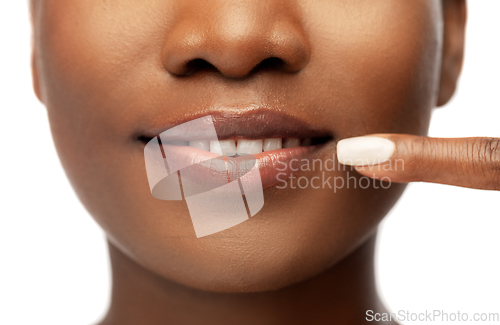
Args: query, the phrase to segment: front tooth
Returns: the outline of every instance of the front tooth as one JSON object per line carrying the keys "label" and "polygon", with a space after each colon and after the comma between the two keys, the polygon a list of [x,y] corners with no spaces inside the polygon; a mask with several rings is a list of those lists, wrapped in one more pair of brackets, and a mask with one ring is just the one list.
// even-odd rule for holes
{"label": "front tooth", "polygon": [[222,140],[224,141],[219,141],[220,147],[223,155],[230,156],[234,156],[236,153],[236,144],[235,140]]}
{"label": "front tooth", "polygon": [[258,154],[262,152],[263,148],[263,140],[238,140],[237,151],[238,154]]}
{"label": "front tooth", "polygon": [[277,150],[282,148],[282,138],[272,138],[270,139],[265,139],[263,143],[263,150],[264,152],[268,151]]}
{"label": "front tooth", "polygon": [[217,140],[210,140],[210,152],[213,153],[217,154],[222,155],[222,151],[221,149],[220,142]]}
{"label": "front tooth", "polygon": [[210,142],[208,141],[201,140],[197,140],[195,141],[191,141],[189,142],[189,146],[195,148],[206,151],[210,151]]}
{"label": "front tooth", "polygon": [[300,145],[300,139],[292,138],[286,138],[283,145],[284,148],[288,148],[299,147]]}

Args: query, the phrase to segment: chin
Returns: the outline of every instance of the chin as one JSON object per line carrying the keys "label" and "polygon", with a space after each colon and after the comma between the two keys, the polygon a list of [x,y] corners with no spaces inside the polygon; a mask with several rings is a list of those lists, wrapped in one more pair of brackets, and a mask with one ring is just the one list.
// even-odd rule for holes
{"label": "chin", "polygon": [[[142,206],[128,207],[126,217],[121,213],[120,225],[110,225],[109,232],[120,250],[144,267],[166,280],[194,289],[213,292],[262,292],[279,290],[312,278],[338,264],[375,234],[378,224],[403,192],[404,185],[393,183],[390,188],[382,191],[373,189],[361,190],[343,190],[333,193],[329,190],[280,190],[272,187],[264,191],[266,204],[260,212],[245,222],[212,235],[196,238],[186,205],[182,202],[173,202],[150,199],[150,207]],[[147,215],[142,212],[149,211]]]}

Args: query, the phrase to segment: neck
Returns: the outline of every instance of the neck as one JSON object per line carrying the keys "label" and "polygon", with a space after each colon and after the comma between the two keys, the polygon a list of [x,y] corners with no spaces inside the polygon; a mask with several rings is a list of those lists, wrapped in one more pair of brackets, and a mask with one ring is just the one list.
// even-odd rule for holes
{"label": "neck", "polygon": [[375,235],[343,260],[321,274],[297,284],[276,291],[253,293],[218,293],[202,291],[180,285],[158,276],[141,266],[124,254],[108,241],[112,270],[112,292],[110,308],[105,318],[100,325],[131,324],[153,325],[160,324],[239,324],[243,325],[250,324],[366,324],[366,313],[368,309],[380,313],[386,312],[377,295],[374,276],[374,257]]}

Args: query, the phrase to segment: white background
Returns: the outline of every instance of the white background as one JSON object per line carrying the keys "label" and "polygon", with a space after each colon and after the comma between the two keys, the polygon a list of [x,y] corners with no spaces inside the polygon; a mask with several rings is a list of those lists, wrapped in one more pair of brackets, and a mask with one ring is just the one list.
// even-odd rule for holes
{"label": "white background", "polygon": [[[0,211],[0,324],[77,324],[88,325],[98,320],[107,308],[110,285],[110,275],[104,238],[100,229],[78,201],[61,168],[50,135],[45,109],[36,99],[31,89],[30,60],[30,30],[26,1],[14,0],[0,2],[0,108],[1,170]],[[500,312],[500,193],[473,190],[433,184],[412,184],[382,225],[378,248],[377,265],[378,285],[385,301],[392,311],[406,310],[413,312],[438,309],[449,313]],[[469,24],[465,67],[457,94],[450,104],[435,111],[429,135],[446,137],[487,136],[500,137],[500,18],[500,1],[496,0],[469,1]]]}

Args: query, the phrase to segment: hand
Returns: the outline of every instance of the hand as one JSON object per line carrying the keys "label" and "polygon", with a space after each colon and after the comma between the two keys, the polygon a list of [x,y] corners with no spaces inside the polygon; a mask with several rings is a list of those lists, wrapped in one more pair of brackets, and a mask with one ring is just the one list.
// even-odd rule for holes
{"label": "hand", "polygon": [[340,140],[337,145],[337,156],[340,163],[355,166],[354,168],[362,175],[377,179],[403,183],[419,181],[452,185],[485,190],[500,190],[500,138],[434,138],[402,134],[375,134],[371,135]]}

